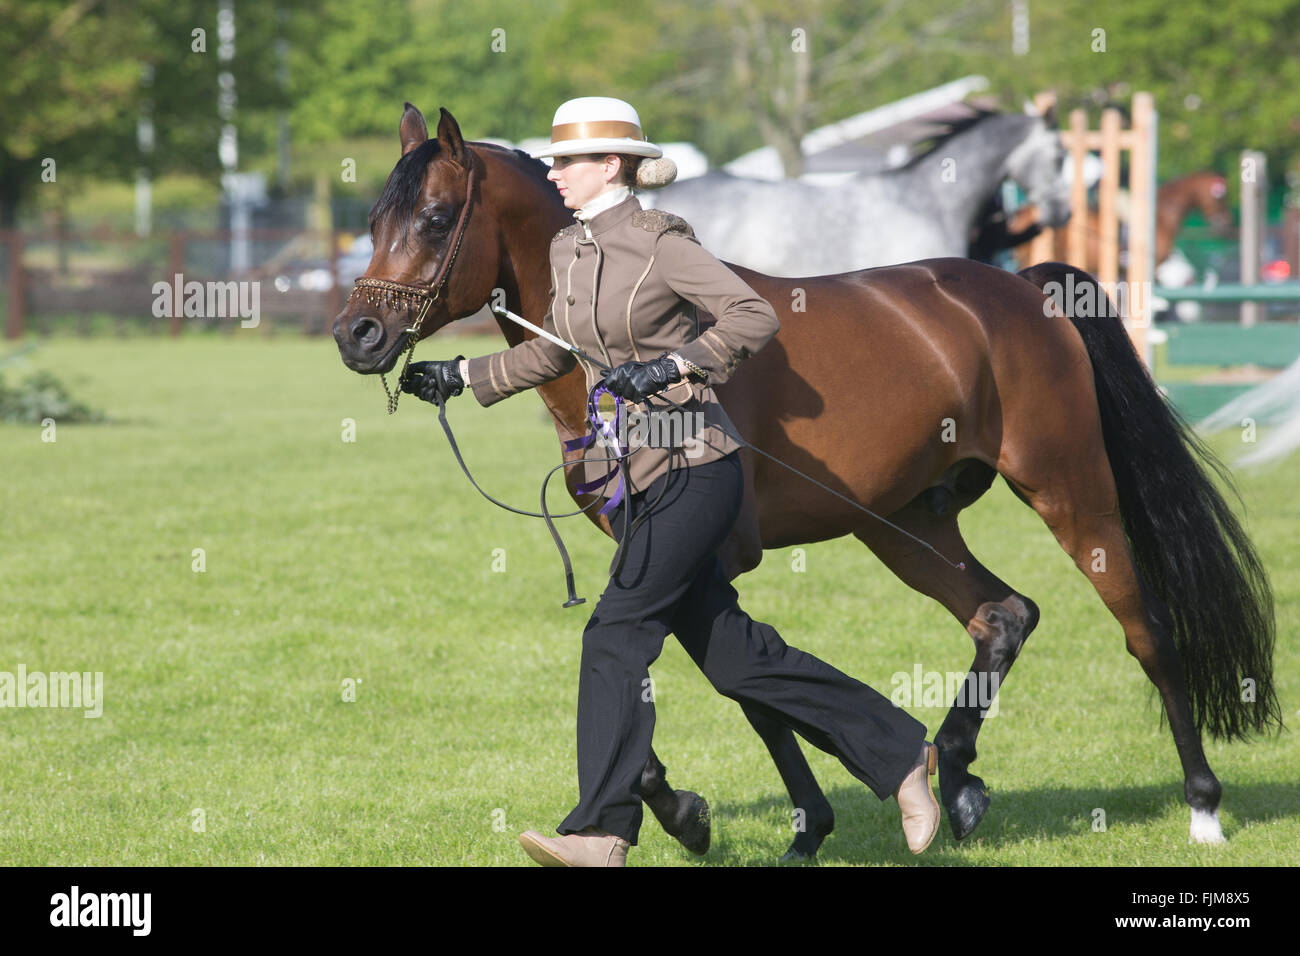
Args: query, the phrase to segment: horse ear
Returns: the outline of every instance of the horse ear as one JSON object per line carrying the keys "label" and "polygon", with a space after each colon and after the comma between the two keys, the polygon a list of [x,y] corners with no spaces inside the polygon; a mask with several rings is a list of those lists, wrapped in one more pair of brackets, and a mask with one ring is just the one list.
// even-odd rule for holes
{"label": "horse ear", "polygon": [[437,136],[441,155],[463,167],[468,167],[467,150],[458,123],[449,111],[444,108],[440,108],[440,119],[437,130]]}
{"label": "horse ear", "polygon": [[402,148],[402,155],[405,155],[426,141],[429,137],[425,120],[421,112],[409,102],[405,102],[404,111],[399,127],[399,131]]}

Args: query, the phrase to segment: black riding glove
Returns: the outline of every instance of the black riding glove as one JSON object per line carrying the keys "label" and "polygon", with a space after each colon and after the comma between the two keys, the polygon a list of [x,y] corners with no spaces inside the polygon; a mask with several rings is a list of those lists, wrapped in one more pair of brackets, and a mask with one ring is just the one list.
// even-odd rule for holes
{"label": "black riding glove", "polygon": [[411,364],[402,383],[402,390],[415,395],[426,402],[435,403],[436,397],[441,396],[442,402],[461,393],[465,384],[459,373],[459,362],[465,358],[461,355],[450,361],[424,361]]}
{"label": "black riding glove", "polygon": [[659,391],[666,386],[681,379],[681,374],[674,359],[665,354],[658,358],[647,362],[628,362],[612,370],[605,378],[606,387],[613,393],[633,402],[642,402],[646,397]]}

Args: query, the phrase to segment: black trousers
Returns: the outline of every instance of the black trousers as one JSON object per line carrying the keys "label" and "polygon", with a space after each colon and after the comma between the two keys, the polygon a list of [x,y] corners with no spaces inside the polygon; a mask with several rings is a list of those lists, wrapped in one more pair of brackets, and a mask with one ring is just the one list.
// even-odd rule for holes
{"label": "black trousers", "polygon": [[[752,620],[741,608],[716,554],[738,516],[743,492],[742,467],[737,452],[716,461],[678,469],[656,480],[646,491],[631,497],[633,519],[649,506],[670,477],[663,498],[632,536],[621,574],[611,577],[588,622],[583,635],[577,713],[578,804],[557,829],[562,835],[594,826],[636,843],[643,812],[638,786],[650,752],[655,713],[647,668],[659,657],[665,637],[672,632],[718,692],[739,702],[756,704],[783,721],[812,744],[835,756],[882,800],[890,797],[915,763],[926,728],[884,696],[811,655],[787,645],[772,626]],[[612,528],[622,534],[622,504],[610,514]]]}

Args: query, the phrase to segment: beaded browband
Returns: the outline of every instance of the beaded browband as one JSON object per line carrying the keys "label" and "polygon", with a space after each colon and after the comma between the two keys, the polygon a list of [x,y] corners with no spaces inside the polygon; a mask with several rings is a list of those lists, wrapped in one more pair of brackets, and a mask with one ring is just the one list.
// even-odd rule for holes
{"label": "beaded browband", "polygon": [[390,309],[408,309],[419,300],[436,298],[436,294],[431,292],[429,288],[385,279],[364,276],[356,279],[350,298],[362,297],[370,306],[383,306]]}

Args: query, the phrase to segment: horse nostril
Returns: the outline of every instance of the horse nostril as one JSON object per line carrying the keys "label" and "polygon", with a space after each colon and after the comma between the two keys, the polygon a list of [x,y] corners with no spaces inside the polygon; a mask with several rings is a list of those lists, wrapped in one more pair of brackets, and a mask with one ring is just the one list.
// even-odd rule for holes
{"label": "horse nostril", "polygon": [[372,317],[361,317],[353,323],[350,331],[358,345],[368,350],[373,350],[382,342],[384,330],[381,324]]}

